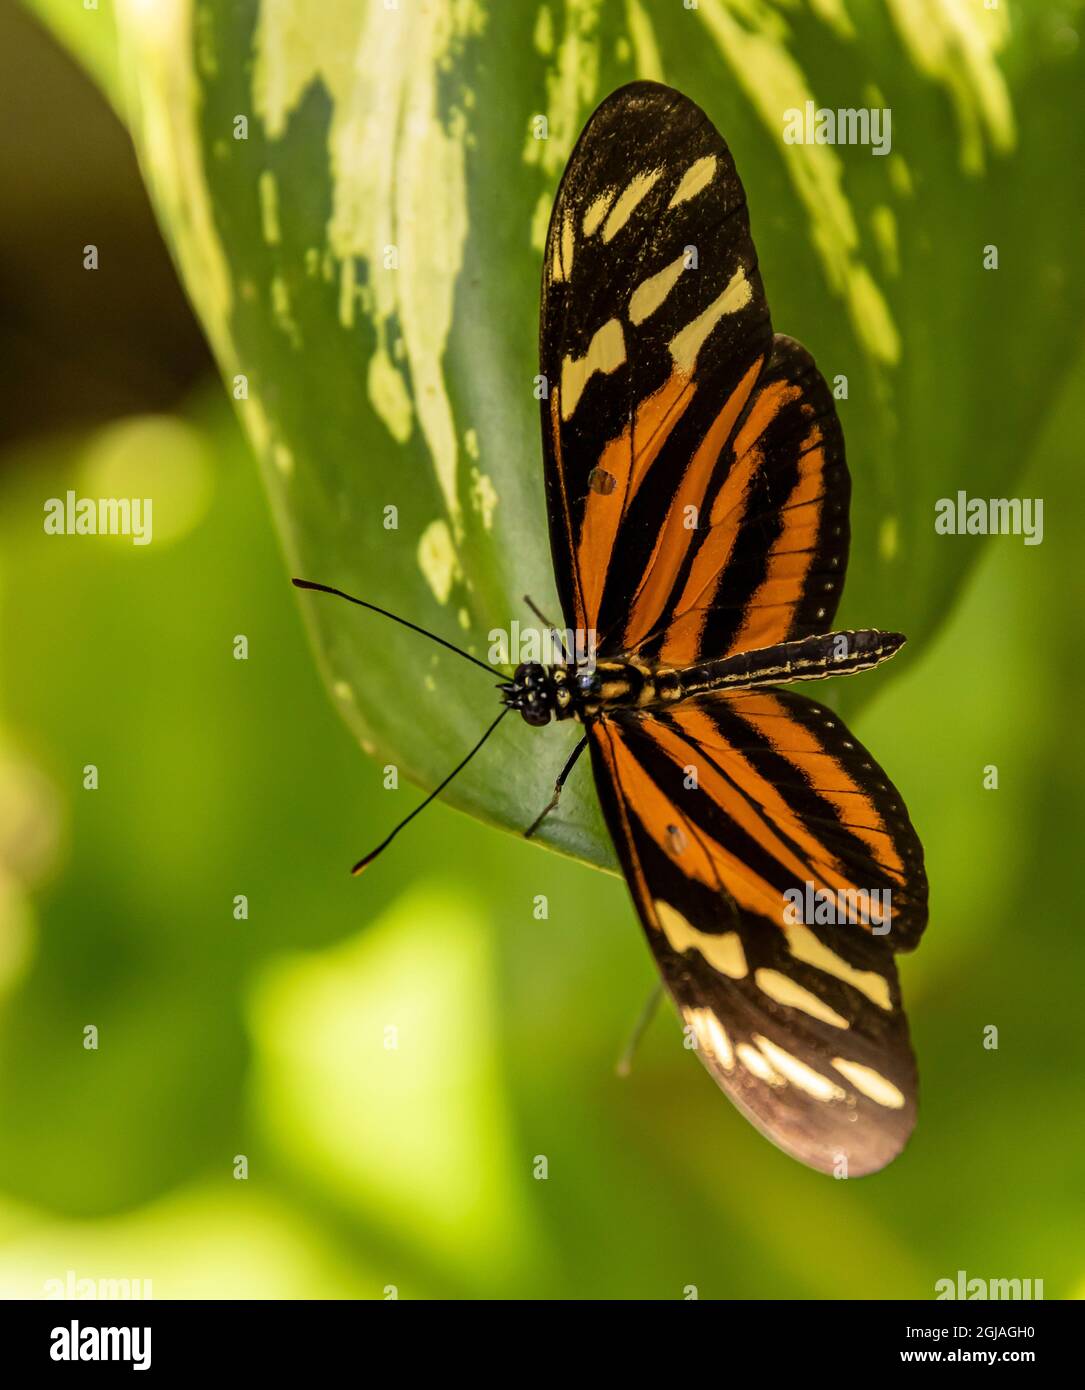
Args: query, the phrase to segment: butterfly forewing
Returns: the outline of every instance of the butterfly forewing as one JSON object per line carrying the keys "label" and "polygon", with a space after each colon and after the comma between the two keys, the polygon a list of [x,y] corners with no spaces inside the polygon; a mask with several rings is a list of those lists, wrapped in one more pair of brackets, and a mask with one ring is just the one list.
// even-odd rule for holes
{"label": "butterfly forewing", "polygon": [[743,191],[727,146],[700,109],[676,92],[652,83],[636,83],[614,94],[593,114],[569,161],[554,205],[544,257],[540,356],[549,396],[542,402],[545,464],[555,566],[567,622],[597,629],[601,638],[624,631],[630,595],[658,551],[661,523],[676,505],[699,505],[717,457],[750,397],[761,364],[771,350],[771,326],[748,224]]}

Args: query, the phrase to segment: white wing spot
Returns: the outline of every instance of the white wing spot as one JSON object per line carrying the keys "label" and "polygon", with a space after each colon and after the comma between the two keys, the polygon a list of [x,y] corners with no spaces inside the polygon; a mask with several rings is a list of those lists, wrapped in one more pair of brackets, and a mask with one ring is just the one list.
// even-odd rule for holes
{"label": "white wing spot", "polygon": [[684,1010],[686,1020],[694,1030],[700,1050],[720,1063],[724,1070],[729,1072],[733,1070],[735,1063],[734,1051],[729,1037],[713,1011],[707,1008],[690,1008]]}
{"label": "white wing spot", "polygon": [[731,278],[726,288],[698,317],[694,319],[671,340],[669,348],[677,369],[687,376],[692,375],[700,349],[721,318],[739,311],[749,303],[752,297],[752,290],[744,268],[740,266]]}
{"label": "white wing spot", "polygon": [[584,215],[582,229],[585,236],[590,237],[597,231],[604,217],[617,194],[617,188],[610,188],[599,195],[590,205]]}
{"label": "white wing spot", "polygon": [[629,303],[629,316],[632,324],[639,324],[657,310],[672,290],[683,270],[685,263],[684,251],[676,260],[656,274],[641,282],[631,296]]}
{"label": "white wing spot", "polygon": [[594,335],[586,353],[581,359],[567,356],[563,359],[560,397],[562,418],[567,421],[575,410],[587,381],[596,372],[611,373],[625,362],[625,345],[621,323],[617,318],[609,319]]}
{"label": "white wing spot", "polygon": [[572,213],[567,210],[563,218],[560,238],[555,238],[551,271],[551,278],[555,281],[562,281],[570,279],[574,254],[574,230]]}
{"label": "white wing spot", "polygon": [[798,1009],[809,1016],[838,1028],[846,1029],[850,1026],[848,1020],[815,995],[784,974],[776,971],[762,968],[755,971],[755,982],[765,994],[779,1004]]}
{"label": "white wing spot", "polygon": [[736,1049],[738,1059],[748,1072],[768,1084],[775,1086],[781,1086],[786,1084],[785,1079],[777,1073],[763,1055],[748,1043],[739,1043]]}
{"label": "white wing spot", "polygon": [[879,1007],[888,1012],[892,1007],[888,980],[876,972],[858,970],[821,943],[814,933],[802,924],[788,924],[783,927],[791,954],[797,959],[836,978],[858,990]]}
{"label": "white wing spot", "polygon": [[732,979],[743,979],[749,971],[739,935],[732,931],[716,934],[702,932],[693,927],[681,913],[662,900],[655,900],[655,907],[662,929],[671,948],[679,954],[692,947],[698,950],[704,960],[718,972]]}
{"label": "white wing spot", "polygon": [[839,1072],[861,1093],[883,1107],[893,1109],[904,1108],[905,1098],[901,1091],[891,1082],[873,1069],[861,1064],[841,1058],[832,1058],[832,1065]]}
{"label": "white wing spot", "polygon": [[627,222],[637,206],[650,191],[664,171],[660,168],[646,174],[640,174],[633,178],[620,195],[610,211],[603,228],[602,239],[607,244]]}
{"label": "white wing spot", "polygon": [[755,1034],[753,1039],[774,1068],[795,1086],[818,1100],[826,1101],[846,1099],[844,1090],[832,1081],[763,1036]]}
{"label": "white wing spot", "polygon": [[694,162],[686,171],[667,207],[673,208],[704,191],[710,183],[715,175],[717,164],[717,157],[709,154]]}

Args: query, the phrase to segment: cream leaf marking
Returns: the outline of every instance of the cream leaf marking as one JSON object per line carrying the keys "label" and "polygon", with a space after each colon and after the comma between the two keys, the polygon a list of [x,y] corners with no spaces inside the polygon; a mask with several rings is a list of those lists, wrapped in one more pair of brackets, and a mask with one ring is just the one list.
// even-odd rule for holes
{"label": "cream leaf marking", "polygon": [[419,540],[417,550],[417,562],[438,601],[442,604],[447,602],[454,582],[459,572],[459,564],[453,538],[447,523],[442,519],[437,519],[428,525]]}
{"label": "cream leaf marking", "polygon": [[714,934],[701,932],[691,925],[683,915],[665,901],[657,899],[654,904],[660,924],[670,946],[676,953],[681,954],[691,947],[696,949],[712,968],[731,979],[742,979],[748,974],[748,967],[742,945],[737,933],[729,932]]}
{"label": "cream leaf marking", "polygon": [[[328,183],[327,264],[339,272],[339,322],[347,334],[363,314],[373,340],[367,379],[368,401],[396,441],[409,439],[417,421],[428,448],[455,538],[462,528],[461,466],[446,355],[469,228],[467,166],[470,131],[466,101],[447,110],[444,74],[479,37],[487,16],[479,4],[399,6],[394,21],[383,5],[323,5],[316,26],[307,0],[278,0],[261,6],[253,38],[252,99],[269,141],[287,148],[297,112],[316,88],[325,95],[329,112],[319,174]],[[196,10],[197,5],[126,0],[125,9],[142,13],[157,27],[159,13]],[[385,267],[385,250],[397,246],[400,269],[391,274]],[[278,200],[281,219],[286,196],[284,184]]]}
{"label": "cream leaf marking", "polygon": [[617,194],[617,188],[612,188],[605,191],[593,200],[584,215],[582,225],[583,234],[587,237],[591,237],[598,229],[603,219]]}
{"label": "cream leaf marking", "polygon": [[602,238],[605,243],[609,243],[616,234],[628,221],[636,207],[649,192],[664,171],[660,168],[645,174],[640,174],[633,178],[620,195],[610,211],[603,228]]}
{"label": "cream leaf marking", "polygon": [[638,325],[658,309],[672,290],[682,272],[685,262],[684,251],[676,260],[654,275],[641,282],[631,296],[629,303],[629,316],[632,323]]}
{"label": "cream leaf marking", "polygon": [[700,349],[719,321],[725,316],[739,311],[750,302],[752,291],[744,268],[740,266],[722,292],[705,310],[682,329],[670,342],[669,349],[677,369],[687,376],[692,375]]}
{"label": "cream leaf marking", "polygon": [[797,1009],[814,1018],[838,1028],[847,1029],[851,1024],[822,1000],[782,973],[773,970],[761,968],[755,972],[755,983],[768,997],[780,1004]]}
{"label": "cream leaf marking", "polygon": [[795,958],[820,970],[857,989],[879,1007],[888,1012],[892,1007],[888,980],[876,972],[858,970],[828,948],[806,927],[800,924],[788,924],[783,927],[790,951]]}
{"label": "cream leaf marking", "polygon": [[673,208],[703,192],[711,182],[716,172],[717,160],[716,155],[706,155],[693,163],[685,172],[668,205],[668,210]]}
{"label": "cream leaf marking", "polygon": [[734,1051],[727,1033],[712,1010],[705,1008],[686,1008],[685,1015],[687,1021],[693,1029],[700,1049],[707,1055],[715,1059],[728,1072],[733,1070],[735,1063]]}
{"label": "cream leaf marking", "polygon": [[562,419],[567,421],[575,410],[586,383],[596,371],[611,373],[625,362],[625,343],[620,321],[614,318],[607,321],[593,336],[586,353],[580,358],[566,356],[563,360],[560,394]]}
{"label": "cream leaf marking", "polygon": [[826,1101],[845,1099],[845,1091],[831,1080],[761,1035],[753,1034],[754,1040],[771,1064],[786,1080],[816,1099]]}
{"label": "cream leaf marking", "polygon": [[[775,6],[742,6],[748,13],[739,18],[736,7],[717,0],[702,0],[698,12],[708,34],[781,153],[789,180],[810,220],[811,238],[831,291],[843,298],[854,328],[865,350],[880,364],[894,366],[901,356],[901,340],[886,300],[859,257],[860,236],[854,213],[843,187],[844,165],[834,146],[790,144],[777,140],[781,111],[793,107],[801,109],[814,94],[806,74],[788,48]],[[921,29],[936,46],[945,43],[935,19],[944,7],[953,14],[944,24],[956,26],[965,7],[911,6],[908,0],[891,0],[895,16],[913,8],[916,12],[915,29]]]}
{"label": "cream leaf marking", "polygon": [[881,1106],[891,1109],[902,1109],[905,1103],[905,1097],[895,1085],[875,1070],[859,1063],[841,1058],[832,1058],[832,1065],[839,1072],[861,1093]]}

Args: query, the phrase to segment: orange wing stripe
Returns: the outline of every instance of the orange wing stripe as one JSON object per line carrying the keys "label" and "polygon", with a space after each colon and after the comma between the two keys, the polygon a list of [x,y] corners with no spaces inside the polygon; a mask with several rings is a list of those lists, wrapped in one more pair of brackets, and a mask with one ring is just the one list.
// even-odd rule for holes
{"label": "orange wing stripe", "polygon": [[[904,882],[906,872],[884,822],[873,802],[835,758],[824,750],[814,735],[790,716],[785,706],[768,692],[749,692],[736,697],[736,707],[744,718],[805,776],[812,787],[838,810],[850,829],[872,849],[876,861]],[[836,785],[826,785],[826,775],[831,770]],[[787,737],[787,747],[782,742],[782,733]]]}
{"label": "orange wing stripe", "polygon": [[757,442],[768,426],[786,405],[802,393],[798,386],[783,380],[772,382],[759,391],[734,443],[734,458],[725,481],[712,506],[709,533],[697,553],[675,611],[675,617],[660,652],[661,662],[686,666],[698,658],[708,608],[711,604],[715,586],[725,570],[747,509],[751,483],[763,464],[763,453]]}
{"label": "orange wing stripe", "polygon": [[[782,893],[699,828],[686,836],[679,864],[685,874],[715,891],[724,891],[740,906],[783,925],[785,904]],[[606,730],[611,742],[610,768],[623,797],[634,809],[645,830],[664,852],[672,855],[670,827],[690,826],[688,820],[652,779],[625,744],[617,727],[610,723]],[[653,726],[650,737],[658,738],[659,729]],[[649,730],[641,729],[642,737]]]}
{"label": "orange wing stripe", "polygon": [[626,650],[631,649],[653,631],[660,618],[686,554],[693,533],[686,523],[686,508],[693,506],[699,517],[706,493],[719,459],[760,372],[764,359],[758,356],[715,418],[685,471],[673,497],[654,547],[646,575],[633,601],[624,636]]}
{"label": "orange wing stripe", "polygon": [[594,628],[597,624],[600,603],[614,542],[623,513],[647,471],[695,394],[695,386],[689,378],[675,371],[659,389],[637,407],[632,423],[620,435],[605,446],[593,474],[602,480],[600,489],[589,491],[586,498],[577,556],[585,613],[585,626]]}
{"label": "orange wing stripe", "polygon": [[[842,865],[806,827],[774,786],[763,778],[746,758],[733,750],[724,748],[715,761],[748,791],[753,807],[713,765],[699,766],[699,783],[740,827],[770,851],[779,862],[801,882],[813,871],[820,879],[819,887],[834,892],[841,887],[858,888],[844,874]],[[716,728],[702,710],[679,707],[671,716],[691,740],[707,749],[718,736]],[[660,732],[659,740],[681,766],[690,760],[690,749],[674,736]],[[803,861],[785,844],[757,812],[756,805],[760,805],[776,824],[808,857]]]}
{"label": "orange wing stripe", "polygon": [[776,609],[782,605],[797,606],[803,595],[816,548],[821,520],[825,461],[820,430],[816,425],[804,442],[799,464],[799,479],[782,512],[783,526],[769,553],[765,578],[752,595],[743,624],[729,649],[733,652],[753,650],[779,640],[780,621]]}

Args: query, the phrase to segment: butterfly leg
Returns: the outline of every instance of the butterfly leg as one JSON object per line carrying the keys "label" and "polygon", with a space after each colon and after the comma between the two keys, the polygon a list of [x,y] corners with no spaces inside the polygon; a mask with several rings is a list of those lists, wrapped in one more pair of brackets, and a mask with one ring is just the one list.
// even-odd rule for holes
{"label": "butterfly leg", "polygon": [[664,993],[664,986],[662,980],[658,980],[654,986],[644,1006],[625,1048],[616,1065],[616,1074],[622,1078],[626,1078],[631,1074],[634,1056],[647,1029],[654,1017]]}
{"label": "butterfly leg", "polygon": [[553,796],[528,829],[524,833],[524,838],[531,838],[543,820],[558,804],[563,786],[587,743],[586,734],[578,743],[564,766],[555,783]]}

